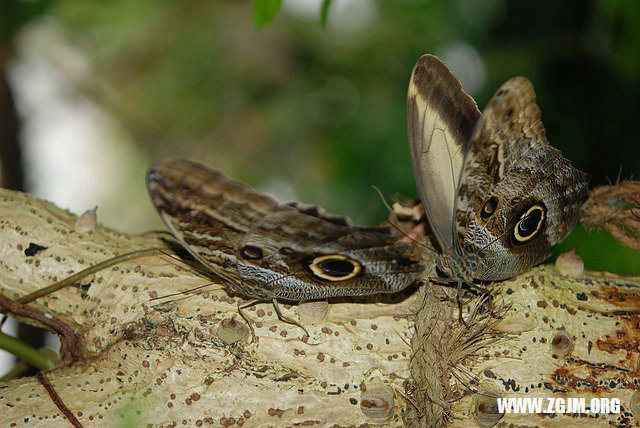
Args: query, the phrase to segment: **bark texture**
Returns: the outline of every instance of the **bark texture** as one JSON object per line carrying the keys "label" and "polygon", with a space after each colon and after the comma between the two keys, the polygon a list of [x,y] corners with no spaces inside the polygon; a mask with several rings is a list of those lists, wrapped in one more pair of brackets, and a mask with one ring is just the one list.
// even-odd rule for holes
{"label": "bark texture", "polygon": [[[161,254],[129,261],[94,274],[76,284],[31,303],[20,319],[59,330],[78,339],[66,341],[66,364],[37,377],[24,378],[0,384],[0,425],[60,426],[74,418],[83,426],[103,426],[123,420],[139,425],[164,426],[357,426],[377,424],[387,426],[468,426],[472,424],[547,426],[639,424],[640,352],[640,279],[591,272],[575,277],[562,276],[552,265],[541,266],[518,278],[492,286],[492,299],[464,298],[466,326],[459,322],[455,290],[431,284],[391,296],[331,301],[325,315],[322,303],[283,307],[285,315],[301,320],[311,335],[305,343],[301,328],[279,321],[271,305],[259,304],[246,312],[254,321],[258,343],[249,343],[248,337],[229,345],[219,331],[238,326],[227,320],[234,318],[241,322],[236,306],[239,298],[228,295],[220,285],[210,285],[193,295],[156,298],[211,283],[180,262]],[[0,199],[0,292],[12,300],[116,255],[164,244],[155,238],[129,236],[100,226],[84,234],[75,230],[76,217],[50,204],[21,193],[1,190]],[[610,415],[504,415],[500,420],[492,414],[493,397],[587,397],[618,397],[622,403],[622,413]]]}

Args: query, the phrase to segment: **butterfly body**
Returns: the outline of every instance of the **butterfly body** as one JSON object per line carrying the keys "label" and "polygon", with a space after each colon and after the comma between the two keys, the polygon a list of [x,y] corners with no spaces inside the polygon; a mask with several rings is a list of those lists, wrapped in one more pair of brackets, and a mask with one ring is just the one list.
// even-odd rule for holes
{"label": "butterfly body", "polygon": [[407,100],[409,136],[414,173],[421,198],[430,224],[442,252],[438,259],[438,268],[455,281],[466,282],[476,279],[487,281],[508,279],[526,271],[549,255],[551,246],[565,238],[579,219],[580,206],[586,199],[588,191],[587,175],[573,167],[547,140],[532,85],[527,79],[520,77],[511,78],[501,86],[481,114],[472,98],[466,94],[457,78],[438,58],[426,54],[418,62],[412,74]]}
{"label": "butterfly body", "polygon": [[436,258],[436,267],[449,278],[456,282],[463,284],[471,283],[476,277],[478,273],[478,266],[481,261],[480,255],[470,252],[462,252],[459,254],[454,252],[450,254],[439,254]]}

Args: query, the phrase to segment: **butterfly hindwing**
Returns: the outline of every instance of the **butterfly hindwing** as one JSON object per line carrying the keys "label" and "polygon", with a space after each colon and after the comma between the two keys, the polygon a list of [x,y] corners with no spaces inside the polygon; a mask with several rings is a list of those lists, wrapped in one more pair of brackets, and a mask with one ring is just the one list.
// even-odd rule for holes
{"label": "butterfly hindwing", "polygon": [[[244,237],[239,249],[238,266],[240,276],[249,283],[275,285],[273,293],[276,297],[291,300],[303,300],[341,296],[351,296],[394,292],[399,291],[416,281],[422,269],[421,265],[413,255],[409,245],[397,243],[388,231],[338,225],[323,219],[301,213],[292,208],[266,217]],[[247,258],[246,249],[252,250]]]}
{"label": "butterfly hindwing", "polygon": [[527,270],[549,256],[551,246],[563,240],[578,221],[580,205],[586,200],[588,190],[586,174],[572,167],[559,151],[548,143],[539,108],[535,102],[535,93],[529,80],[516,76],[503,84],[488,103],[472,134],[466,154],[456,201],[457,238],[461,240],[465,251],[479,254],[481,261],[474,275],[477,279],[492,280],[505,279]]}

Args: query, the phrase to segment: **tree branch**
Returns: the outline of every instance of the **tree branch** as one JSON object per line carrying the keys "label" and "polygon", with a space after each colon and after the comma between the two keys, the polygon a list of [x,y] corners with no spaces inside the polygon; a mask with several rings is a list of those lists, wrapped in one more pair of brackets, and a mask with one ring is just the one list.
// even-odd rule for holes
{"label": "tree branch", "polygon": [[[300,318],[312,335],[305,344],[300,328],[278,320],[270,304],[260,304],[247,312],[255,322],[258,344],[245,340],[229,345],[219,337],[218,328],[235,324],[221,321],[232,318],[242,321],[237,312],[238,297],[230,297],[220,285],[212,285],[195,294],[164,299],[151,299],[206,285],[208,281],[166,255],[159,254],[128,261],[97,273],[28,305],[63,323],[77,336],[79,361],[47,371],[46,378],[62,403],[55,403],[35,376],[0,384],[0,426],[36,419],[44,425],[58,425],[64,417],[59,406],[63,403],[83,426],[103,426],[125,417],[140,424],[214,424],[226,426],[357,425],[384,421],[385,405],[395,403],[385,425],[434,426],[448,424],[466,427],[479,407],[481,421],[492,420],[487,414],[495,400],[483,401],[487,395],[553,397],[609,397],[618,397],[629,412],[632,396],[640,383],[639,359],[640,331],[640,280],[593,272],[577,278],[561,276],[553,266],[541,266],[520,277],[492,286],[493,299],[472,298],[465,306],[468,328],[458,322],[455,289],[431,285],[384,298],[332,300],[325,318],[317,305],[284,306],[285,315]],[[141,249],[164,246],[159,239],[129,236],[100,226],[86,234],[74,231],[75,217],[45,202],[24,194],[0,190],[0,292],[14,300],[114,256]],[[505,415],[499,422],[531,425],[620,423],[624,415],[585,416]],[[24,253],[31,243],[47,248],[29,256]],[[43,325],[37,320],[21,317],[23,321]]]}

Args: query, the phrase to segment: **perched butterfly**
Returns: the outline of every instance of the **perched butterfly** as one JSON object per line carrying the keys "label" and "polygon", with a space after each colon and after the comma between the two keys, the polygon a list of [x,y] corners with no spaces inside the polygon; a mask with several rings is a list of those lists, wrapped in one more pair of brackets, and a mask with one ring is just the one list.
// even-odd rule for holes
{"label": "perched butterfly", "polygon": [[472,97],[465,93],[460,82],[436,56],[423,55],[415,66],[410,81],[407,100],[409,140],[414,174],[421,199],[429,222],[442,252],[436,261],[439,269],[457,283],[469,283],[474,279],[489,281],[508,279],[526,271],[550,255],[550,246],[563,240],[579,220],[580,207],[588,195],[588,174],[576,169],[548,142],[530,80],[516,76],[500,86],[481,114]]}
{"label": "perched butterfly", "polygon": [[[281,299],[291,301],[321,299],[339,296],[354,296],[397,292],[416,282],[424,269],[413,245],[397,243],[391,228],[369,228],[353,226],[346,218],[323,214],[317,207],[306,207],[296,204],[283,204],[242,184],[230,180],[221,173],[189,160],[169,159],[154,166],[149,170],[147,182],[152,201],[163,220],[177,240],[199,261],[224,280],[231,292],[253,300],[242,306],[248,306],[258,301]],[[298,324],[282,316],[276,303],[277,314],[286,321]]]}
{"label": "perched butterfly", "polygon": [[[499,280],[512,277],[527,270],[548,256],[550,246],[562,240],[577,222],[580,206],[587,196],[587,175],[575,169],[548,143],[530,82],[520,76],[509,80],[497,92],[481,115],[472,98],[464,92],[459,81],[437,57],[424,55],[412,72],[407,103],[409,138],[416,182],[427,216],[442,252],[436,260],[441,271],[460,284],[478,280]],[[199,261],[225,280],[231,292],[253,300],[245,305],[271,299],[283,320],[276,299],[295,301],[402,291],[427,273],[427,264],[415,246],[398,242],[391,229],[355,227],[344,218],[325,215],[314,207],[278,203],[275,199],[228,179],[220,173],[188,160],[167,160],[151,168],[148,175],[148,189],[155,207],[177,240]]]}

